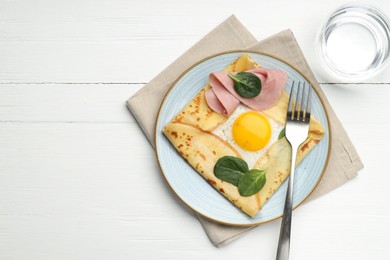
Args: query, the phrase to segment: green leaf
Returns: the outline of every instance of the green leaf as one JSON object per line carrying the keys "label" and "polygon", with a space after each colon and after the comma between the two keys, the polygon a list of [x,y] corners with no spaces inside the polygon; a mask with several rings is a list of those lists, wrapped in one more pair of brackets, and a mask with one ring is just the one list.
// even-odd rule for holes
{"label": "green leaf", "polygon": [[259,95],[262,87],[260,78],[255,75],[255,74],[248,72],[240,72],[236,74],[233,74],[229,73],[228,76],[233,79],[234,83],[234,88],[237,93],[242,97],[247,98],[251,98],[255,97]]}
{"label": "green leaf", "polygon": [[285,137],[285,132],[286,128],[283,128],[280,132],[278,138],[278,140],[283,139],[281,138]]}
{"label": "green leaf", "polygon": [[266,180],[266,174],[267,170],[253,169],[243,175],[240,179],[238,183],[238,189],[241,196],[248,197],[258,192],[262,189],[265,184]]}
{"label": "green leaf", "polygon": [[237,186],[240,179],[244,174],[245,173],[249,171],[249,169],[247,163],[243,160],[239,158],[232,156],[224,156],[219,159],[214,167],[214,175],[218,178],[222,180],[230,183],[236,186]]}

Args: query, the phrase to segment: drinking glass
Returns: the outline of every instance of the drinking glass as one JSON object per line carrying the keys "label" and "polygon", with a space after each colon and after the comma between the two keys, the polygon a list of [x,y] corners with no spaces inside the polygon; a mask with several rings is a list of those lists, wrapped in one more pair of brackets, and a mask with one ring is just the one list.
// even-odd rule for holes
{"label": "drinking glass", "polygon": [[331,79],[338,80],[345,82],[358,82],[373,77],[383,70],[389,62],[390,50],[390,33],[389,20],[383,12],[378,8],[369,4],[360,2],[352,2],[344,5],[335,10],[324,23],[317,36],[316,51],[323,68]]}

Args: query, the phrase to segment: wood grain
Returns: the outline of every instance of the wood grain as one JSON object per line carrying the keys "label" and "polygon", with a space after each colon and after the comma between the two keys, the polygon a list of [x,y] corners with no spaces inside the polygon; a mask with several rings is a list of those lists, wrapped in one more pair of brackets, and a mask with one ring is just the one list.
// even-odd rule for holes
{"label": "wood grain", "polygon": [[[159,170],[153,150],[125,105],[125,100],[218,24],[234,13],[259,40],[287,28],[291,28],[328,98],[357,148],[365,166],[357,178],[331,193],[297,209],[294,215],[291,259],[348,260],[372,259],[385,260],[390,253],[386,238],[390,232],[390,207],[388,185],[390,178],[387,170],[390,122],[389,112],[390,80],[389,68],[378,77],[358,84],[331,84],[323,77],[314,52],[315,33],[329,12],[344,2],[340,0],[318,1],[221,1],[185,1],[71,0],[67,1],[39,0],[0,0],[0,259],[165,259],[169,260],[196,259],[274,259],[276,250],[280,221],[265,224],[225,247],[217,248],[211,244],[192,211],[182,204],[169,188]],[[390,4],[383,0],[371,1],[390,15]]]}
{"label": "wood grain", "polygon": [[[89,82],[142,83],[147,82],[202,37],[230,15],[234,13],[257,38],[261,39],[288,28],[292,29],[315,73],[320,74],[322,70],[317,62],[314,45],[317,30],[329,13],[344,1],[338,0],[308,2],[304,0],[299,0],[289,3],[282,0],[271,1],[266,4],[256,1],[212,1],[198,0],[195,5],[190,2],[171,0],[158,4],[151,0],[144,0],[141,4],[134,1],[86,0],[52,1],[48,0],[30,1],[9,1],[1,0],[0,5],[0,24],[1,28],[0,47],[0,82]],[[386,72],[375,78],[373,82],[390,82],[390,68]],[[390,13],[390,6],[383,0],[373,0],[371,1]],[[202,17],[213,17],[206,20]]]}
{"label": "wood grain", "polygon": [[[94,258],[107,259],[114,255],[118,259],[148,259],[152,258],[175,259],[219,258],[234,259],[243,255],[249,259],[258,259],[253,254],[259,243],[264,247],[262,254],[267,259],[273,258],[277,238],[278,222],[270,223],[249,234],[225,248],[217,249],[210,244],[194,215],[172,193],[159,172],[152,149],[120,100],[120,96],[126,97],[132,86],[102,85],[18,85],[0,86],[1,105],[0,142],[0,230],[1,258],[27,259],[71,259]],[[386,232],[390,231],[388,226],[390,206],[385,196],[361,193],[368,186],[385,192],[390,178],[385,170],[387,159],[385,153],[377,153],[390,145],[390,140],[386,132],[390,125],[384,103],[379,105],[377,116],[383,118],[380,124],[369,116],[369,106],[363,108],[358,115],[352,115],[353,107],[363,102],[367,98],[378,99],[378,93],[390,92],[390,86],[376,85],[351,85],[345,86],[325,85],[323,88],[346,127],[366,163],[365,173],[352,182],[322,198],[299,209],[294,216],[293,249],[294,259],[364,259],[374,255],[378,260],[387,249],[383,246]],[[351,107],[345,107],[342,102],[346,97],[341,94],[349,95]],[[357,250],[354,244],[365,244],[365,249]],[[366,124],[362,125],[361,116],[367,118]],[[45,93],[45,99],[40,99],[39,94]],[[339,246],[343,241],[347,248]]]}
{"label": "wood grain", "polygon": [[138,91],[144,84],[38,84],[5,84],[0,86],[0,121],[7,122],[64,122],[75,123],[79,122],[104,123],[134,123],[135,121],[125,104],[126,99]]}

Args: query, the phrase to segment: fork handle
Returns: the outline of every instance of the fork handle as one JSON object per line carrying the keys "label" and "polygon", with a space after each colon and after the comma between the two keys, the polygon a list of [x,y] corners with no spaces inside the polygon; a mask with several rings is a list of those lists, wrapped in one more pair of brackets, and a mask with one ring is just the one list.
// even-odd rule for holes
{"label": "fork handle", "polygon": [[281,226],[278,245],[277,252],[276,260],[289,260],[290,240],[291,229],[292,215],[293,196],[294,182],[294,177],[296,157],[298,147],[294,147],[292,143],[292,158],[291,162],[292,162],[289,179],[288,180],[288,184],[285,202],[282,221]]}

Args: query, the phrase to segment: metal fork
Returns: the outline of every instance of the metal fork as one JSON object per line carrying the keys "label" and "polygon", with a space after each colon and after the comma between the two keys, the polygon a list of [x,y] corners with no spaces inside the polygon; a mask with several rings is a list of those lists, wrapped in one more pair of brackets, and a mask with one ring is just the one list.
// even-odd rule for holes
{"label": "metal fork", "polygon": [[294,172],[295,172],[296,157],[299,146],[307,139],[310,119],[311,103],[311,86],[305,82],[302,85],[299,81],[297,85],[293,82],[290,94],[287,115],[287,120],[286,124],[285,135],[292,148],[292,155],[290,176],[288,180],[288,185],[284,209],[279,238],[279,241],[276,260],[285,260],[289,259],[291,226],[292,215],[293,195]]}

